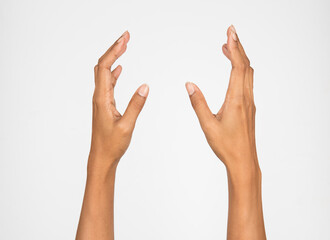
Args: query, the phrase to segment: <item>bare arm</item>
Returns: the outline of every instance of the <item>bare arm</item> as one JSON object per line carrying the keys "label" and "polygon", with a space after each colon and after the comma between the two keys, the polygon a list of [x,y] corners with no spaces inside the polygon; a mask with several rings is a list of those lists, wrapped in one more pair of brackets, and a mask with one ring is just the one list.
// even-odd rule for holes
{"label": "bare arm", "polygon": [[116,169],[120,159],[128,148],[132,135],[137,117],[142,109],[148,94],[148,86],[144,84],[139,88],[133,96],[123,116],[116,110],[114,96],[114,87],[122,69],[120,65],[111,71],[111,67],[114,63],[126,50],[130,36],[126,31],[109,49],[99,60],[98,65],[95,66],[95,90],[93,98],[93,119],[91,148],[88,163],[86,189],[79,223],[76,238],[78,240],[90,239],[105,240],[114,240],[114,234],[113,212],[114,194],[114,189]]}
{"label": "bare arm", "polygon": [[253,70],[236,33],[235,27],[231,26],[227,32],[227,43],[223,45],[222,49],[225,56],[231,61],[232,69],[228,88],[225,101],[217,114],[213,114],[210,110],[200,89],[194,83],[187,83],[186,87],[191,100],[192,105],[197,115],[208,142],[212,149],[218,157],[226,166],[228,178],[229,201],[227,240],[262,240],[266,239],[263,218],[261,191],[261,172],[259,166],[256,149],[255,138],[255,108],[253,94]]}

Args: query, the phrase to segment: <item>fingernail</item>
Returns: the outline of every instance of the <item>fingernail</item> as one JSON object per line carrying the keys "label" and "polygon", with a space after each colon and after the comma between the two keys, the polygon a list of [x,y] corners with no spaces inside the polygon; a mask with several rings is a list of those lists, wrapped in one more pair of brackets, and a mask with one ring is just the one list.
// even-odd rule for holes
{"label": "fingernail", "polygon": [[123,36],[129,31],[125,31],[118,40],[117,42],[119,43],[123,41],[122,40],[125,38]]}
{"label": "fingernail", "polygon": [[122,36],[118,39],[117,43],[121,43],[123,39],[123,36]]}
{"label": "fingernail", "polygon": [[139,87],[138,92],[139,95],[143,97],[146,97],[148,94],[149,90],[149,86],[147,84],[143,84],[143,85]]}
{"label": "fingernail", "polygon": [[232,24],[230,27],[231,31],[231,35],[234,41],[237,41],[237,33],[235,28]]}
{"label": "fingernail", "polygon": [[186,89],[190,97],[195,91],[193,84],[189,82],[187,82],[185,86],[186,86]]}
{"label": "fingernail", "polygon": [[236,29],[235,29],[234,25],[231,25],[230,27],[233,32],[236,33]]}

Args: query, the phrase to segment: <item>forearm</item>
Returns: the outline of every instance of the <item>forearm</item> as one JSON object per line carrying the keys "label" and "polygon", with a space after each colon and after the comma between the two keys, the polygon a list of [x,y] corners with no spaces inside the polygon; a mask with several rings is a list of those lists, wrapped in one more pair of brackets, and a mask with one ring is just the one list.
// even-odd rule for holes
{"label": "forearm", "polygon": [[112,66],[119,57],[126,51],[128,42],[130,38],[130,34],[126,31],[105,53],[98,61],[98,64],[94,67],[95,81],[95,88],[93,98],[93,113],[92,134],[91,149],[88,163],[87,180],[82,210],[76,239],[81,240],[89,239],[102,240],[114,240],[114,234],[113,211],[114,205],[114,189],[116,168],[120,159],[126,151],[130,142],[137,118],[143,107],[148,95],[149,89],[148,85],[144,84],[139,87],[132,97],[123,115],[120,114],[116,108],[114,96],[114,88],[122,70],[120,64],[112,70]]}
{"label": "forearm", "polygon": [[[108,240],[113,240],[114,238],[113,210],[114,202],[114,186],[115,182],[116,166],[112,166],[110,169],[105,171],[101,169],[91,169],[89,166],[84,199],[76,239],[79,240],[89,239]],[[89,159],[89,164],[91,163],[100,159]]]}
{"label": "forearm", "polygon": [[256,240],[262,240],[266,239],[264,227],[262,204],[261,183],[261,172],[259,168],[258,163],[254,161],[254,163],[243,166],[242,164],[237,168],[231,168],[227,167],[228,179],[229,203],[227,237],[228,240],[237,240],[242,239],[247,240],[251,239]]}

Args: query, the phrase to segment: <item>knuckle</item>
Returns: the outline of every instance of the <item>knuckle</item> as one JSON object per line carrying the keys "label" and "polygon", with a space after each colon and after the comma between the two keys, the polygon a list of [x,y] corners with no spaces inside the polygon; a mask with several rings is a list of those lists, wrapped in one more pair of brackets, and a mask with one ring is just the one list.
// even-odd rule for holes
{"label": "knuckle", "polygon": [[93,99],[93,104],[97,106],[101,106],[105,105],[105,103],[104,99],[98,96],[94,96]]}
{"label": "knuckle", "polygon": [[246,57],[246,65],[249,66],[250,66],[250,62],[249,58]]}
{"label": "knuckle", "polygon": [[117,59],[120,57],[118,50],[117,52],[116,50],[113,54],[114,58]]}
{"label": "knuckle", "polygon": [[233,69],[235,69],[239,71],[240,72],[246,72],[247,67],[248,68],[246,63],[243,61],[233,66]]}
{"label": "knuckle", "polygon": [[253,100],[252,100],[250,101],[249,101],[246,107],[248,111],[249,111],[253,113],[257,112],[256,111],[256,108],[255,104]]}
{"label": "knuckle", "polygon": [[101,57],[98,61],[98,65],[97,63],[98,69],[107,68],[107,66],[106,59],[105,61],[103,57]]}
{"label": "knuckle", "polygon": [[233,105],[234,109],[238,111],[242,111],[244,107],[244,106],[243,102],[234,102]]}
{"label": "knuckle", "polygon": [[243,97],[236,98],[236,99],[231,101],[231,105],[234,109],[239,111],[243,110],[245,104],[244,103],[244,97],[242,96]]}
{"label": "knuckle", "polygon": [[239,48],[238,44],[232,44],[228,45],[228,46],[231,51],[235,51],[239,52]]}
{"label": "knuckle", "polygon": [[99,67],[98,64],[94,66],[94,72],[98,72],[97,71]]}
{"label": "knuckle", "polygon": [[245,96],[243,92],[241,94],[233,95],[227,95],[225,101],[234,108],[243,108],[245,105]]}
{"label": "knuckle", "polygon": [[131,131],[129,126],[126,124],[122,123],[118,123],[117,127],[119,131],[122,135],[129,135]]}
{"label": "knuckle", "polygon": [[143,107],[144,103],[145,102],[139,99],[136,99],[131,102],[133,103],[131,103],[134,108],[139,109]]}
{"label": "knuckle", "polygon": [[256,110],[256,106],[254,102],[252,104],[252,110],[255,114]]}
{"label": "knuckle", "polygon": [[254,69],[250,66],[248,69],[247,73],[250,80],[250,82],[253,89],[253,81],[254,73]]}
{"label": "knuckle", "polygon": [[194,101],[192,101],[192,105],[194,109],[199,109],[201,106],[201,102],[196,100]]}
{"label": "knuckle", "polygon": [[195,97],[190,100],[192,100],[191,103],[193,107],[193,108],[198,109],[202,107],[203,103],[202,99],[200,97],[196,96],[193,96]]}
{"label": "knuckle", "polygon": [[211,121],[207,121],[205,122],[201,122],[201,125],[204,132],[208,133],[213,132],[215,128],[214,124],[211,123]]}

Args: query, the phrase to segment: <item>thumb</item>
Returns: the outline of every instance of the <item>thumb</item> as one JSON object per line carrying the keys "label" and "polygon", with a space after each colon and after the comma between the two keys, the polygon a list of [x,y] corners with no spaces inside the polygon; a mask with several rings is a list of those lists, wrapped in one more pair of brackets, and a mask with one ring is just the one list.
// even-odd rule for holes
{"label": "thumb", "polygon": [[137,90],[132,97],[123,115],[122,119],[123,121],[128,123],[129,125],[134,127],[136,121],[138,116],[140,113],[144,105],[149,92],[149,86],[146,84],[142,84]]}
{"label": "thumb", "polygon": [[207,123],[211,118],[212,120],[214,116],[210,110],[204,97],[204,96],[201,91],[195,84],[188,82],[186,84],[186,88],[190,98],[192,106],[195,111],[200,123],[202,127],[203,128]]}

